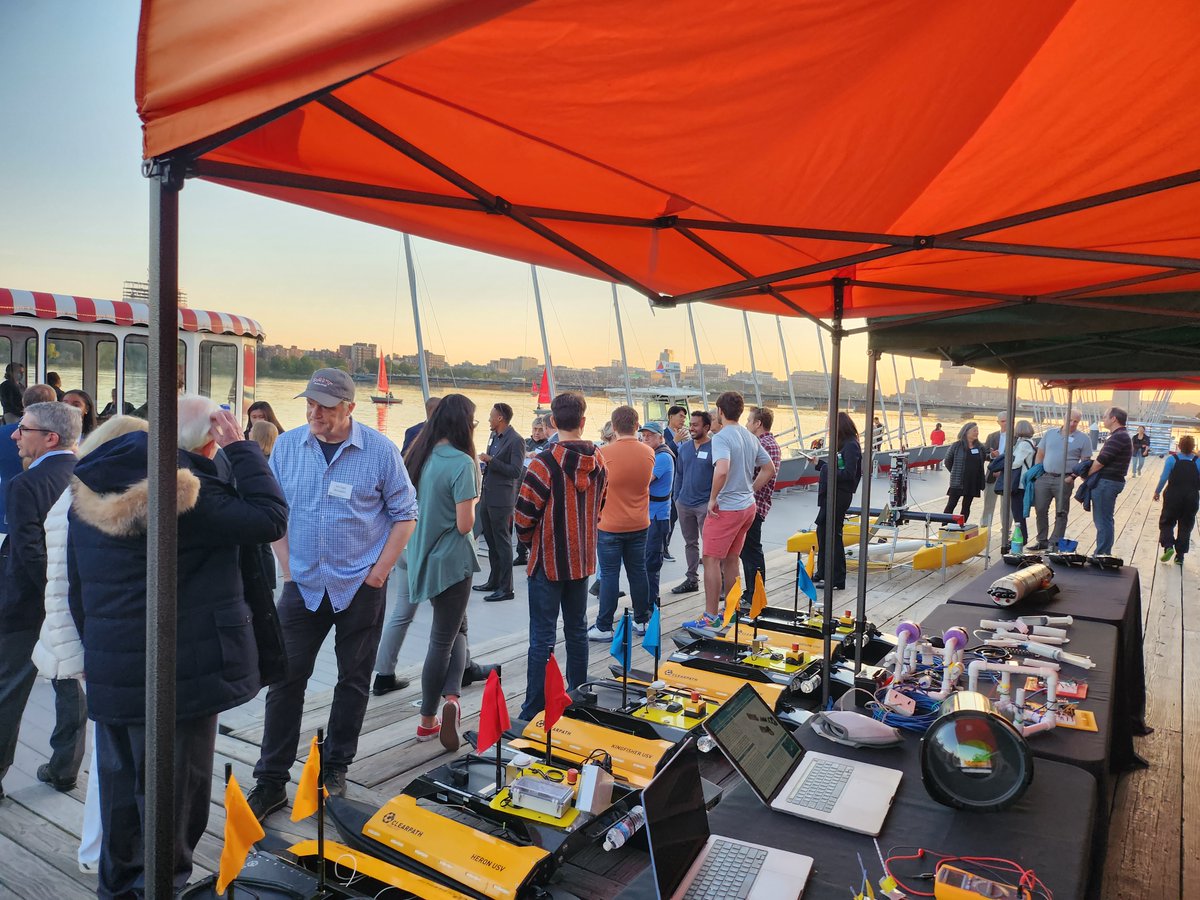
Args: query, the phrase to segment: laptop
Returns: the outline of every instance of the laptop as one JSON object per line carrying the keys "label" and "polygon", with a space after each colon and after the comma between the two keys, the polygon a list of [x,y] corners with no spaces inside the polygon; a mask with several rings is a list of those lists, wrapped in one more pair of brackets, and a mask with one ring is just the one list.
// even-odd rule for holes
{"label": "laptop", "polygon": [[763,803],[780,812],[878,837],[902,776],[901,771],[816,752],[807,752],[750,686],[746,684],[704,722],[704,728]]}
{"label": "laptop", "polygon": [[696,900],[708,897],[724,900],[787,900],[800,897],[813,865],[812,857],[710,834],[694,738],[688,740],[642,791],[642,803],[646,818],[646,829],[657,896],[661,900]]}

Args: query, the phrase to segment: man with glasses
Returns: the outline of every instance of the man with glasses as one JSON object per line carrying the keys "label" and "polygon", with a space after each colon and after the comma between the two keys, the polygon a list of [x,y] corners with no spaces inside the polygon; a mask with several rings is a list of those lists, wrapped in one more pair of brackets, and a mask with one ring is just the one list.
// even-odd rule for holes
{"label": "man with glasses", "polygon": [[[2,781],[14,759],[19,727],[37,673],[31,659],[45,615],[45,594],[47,579],[45,517],[66,488],[75,465],[74,451],[82,428],[79,410],[59,402],[28,402],[12,436],[27,469],[12,479],[5,496],[9,533],[0,550],[4,567],[3,590],[0,594],[0,798],[3,794]],[[37,769],[37,778],[62,792],[74,788],[84,749],[86,707],[80,682],[74,678],[54,680],[56,723],[51,738],[51,760]]]}
{"label": "man with glasses", "polygon": [[[5,499],[7,486],[13,478],[22,472],[25,467],[15,440],[15,434],[18,426],[16,421],[12,423],[0,426],[0,533],[7,534],[8,530],[5,517],[6,509]],[[53,388],[44,384],[35,384],[26,389],[22,398],[23,407],[36,403],[54,402],[55,398]]]}
{"label": "man with glasses", "polygon": [[1114,515],[1116,498],[1125,486],[1125,476],[1128,470],[1133,451],[1132,440],[1126,429],[1127,412],[1114,406],[1103,415],[1102,422],[1110,432],[1086,475],[1098,474],[1098,480],[1092,489],[1091,496],[1093,519],[1097,532],[1096,555],[1111,555],[1114,541]]}
{"label": "man with glasses", "polygon": [[[1063,469],[1064,428],[1049,429],[1042,437],[1034,462],[1043,466],[1044,473],[1034,481],[1034,505],[1036,513],[1036,541],[1025,548],[1031,551],[1049,549],[1056,550],[1060,539],[1064,538],[1069,512],[1071,494],[1066,490],[1060,507],[1058,496],[1062,487],[1064,474],[1072,472],[1081,461],[1091,458],[1092,447],[1089,435],[1077,430],[1083,414],[1078,410],[1073,410],[1066,431],[1066,465]],[[1052,532],[1049,527],[1049,508],[1052,499],[1055,504],[1055,522]],[[1047,532],[1051,535],[1047,544]]]}
{"label": "man with glasses", "polygon": [[348,373],[337,369],[320,369],[314,373],[301,397],[307,398],[307,426],[289,430],[276,441],[269,463],[289,504],[288,533],[274,545],[285,580],[278,607],[288,658],[288,678],[271,685],[267,696],[261,756],[253,772],[258,782],[247,799],[259,820],[288,803],[285,787],[297,755],[305,689],[319,650],[330,630],[334,629],[338,672],[326,732],[324,786],[332,796],[345,795],[346,772],[356,753],[384,619],[387,578],[416,527],[417,498],[398,449],[388,438],[352,419],[356,389]]}

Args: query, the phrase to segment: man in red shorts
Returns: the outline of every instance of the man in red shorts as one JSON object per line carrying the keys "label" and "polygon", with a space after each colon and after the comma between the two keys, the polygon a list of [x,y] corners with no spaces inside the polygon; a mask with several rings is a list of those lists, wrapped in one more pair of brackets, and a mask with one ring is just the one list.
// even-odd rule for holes
{"label": "man in red shorts", "polygon": [[776,467],[759,440],[738,422],[744,409],[743,396],[737,392],[725,392],[716,400],[716,413],[711,444],[714,469],[711,493],[703,533],[703,555],[705,598],[705,613],[696,621],[684,623],[685,627],[713,627],[718,621],[718,607],[722,586],[732,585],[739,573],[739,558],[746,536],[756,516],[755,492],[776,476]]}

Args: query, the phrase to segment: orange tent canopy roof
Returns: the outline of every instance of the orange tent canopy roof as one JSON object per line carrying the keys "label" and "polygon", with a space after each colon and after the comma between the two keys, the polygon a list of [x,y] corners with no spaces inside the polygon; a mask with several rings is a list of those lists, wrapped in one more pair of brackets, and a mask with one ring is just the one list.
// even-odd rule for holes
{"label": "orange tent canopy roof", "polygon": [[1193,211],[1200,205],[1200,5],[1191,0],[1075,0],[933,5],[915,0],[814,0],[773,6],[742,0],[717,4],[629,0],[340,0],[143,0],[136,93],[148,158],[177,156],[201,177],[306,206],[483,251],[629,284],[655,300],[705,300],[773,314],[833,314],[832,276],[850,278],[844,315],[864,317],[1073,296],[1200,289],[1200,240]]}

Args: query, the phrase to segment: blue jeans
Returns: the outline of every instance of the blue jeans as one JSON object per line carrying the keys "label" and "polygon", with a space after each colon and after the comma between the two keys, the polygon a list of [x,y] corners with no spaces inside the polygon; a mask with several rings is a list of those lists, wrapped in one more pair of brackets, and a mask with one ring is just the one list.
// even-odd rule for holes
{"label": "blue jeans", "polygon": [[1097,536],[1096,555],[1111,555],[1114,539],[1114,515],[1116,498],[1125,486],[1124,481],[1101,478],[1093,489],[1091,496],[1093,519]]}
{"label": "blue jeans", "polygon": [[1140,475],[1146,459],[1136,447],[1131,458],[1132,468],[1132,474],[1136,476]]}
{"label": "blue jeans", "polygon": [[648,601],[651,609],[659,603],[660,573],[663,561],[664,551],[671,531],[671,519],[652,519],[647,533],[645,549],[645,564],[648,587]]}
{"label": "blue jeans", "polygon": [[568,689],[573,689],[586,681],[589,658],[586,614],[588,578],[553,582],[547,578],[541,565],[528,579],[529,639],[526,699],[519,714],[521,719],[530,720],[544,709],[544,677],[546,662],[556,642],[559,613],[561,609],[566,650],[565,676]]}
{"label": "blue jeans", "polygon": [[633,532],[615,533],[599,530],[597,536],[597,549],[600,568],[600,602],[596,625],[602,631],[612,630],[618,600],[620,567],[624,565],[634,612],[635,621],[641,623],[648,621],[650,614],[646,565],[646,548],[648,528]]}

